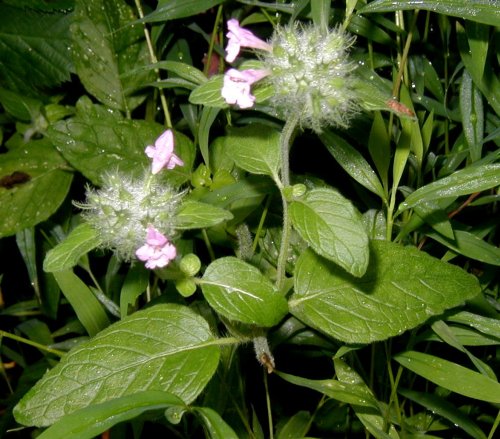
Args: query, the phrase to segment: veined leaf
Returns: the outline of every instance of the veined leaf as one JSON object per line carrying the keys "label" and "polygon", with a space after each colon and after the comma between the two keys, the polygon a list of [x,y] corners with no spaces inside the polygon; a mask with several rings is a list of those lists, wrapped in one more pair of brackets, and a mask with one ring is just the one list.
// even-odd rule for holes
{"label": "veined leaf", "polygon": [[[98,105],[93,105],[88,98],[83,98],[78,101],[76,116],[66,120],[60,121],[50,127],[47,134],[64,157],[78,170],[96,185],[102,184],[107,172],[111,169],[118,169],[133,176],[142,175],[146,167],[150,166],[150,162],[144,152],[147,145],[152,145],[164,128],[159,124],[138,120],[125,119],[117,111],[111,112],[108,108]],[[166,178],[176,186],[188,180],[195,153],[193,143],[182,133],[174,132],[175,152],[184,162],[184,166],[175,168],[167,173]]]}
{"label": "veined leaf", "polygon": [[183,202],[176,214],[175,224],[175,228],[185,230],[210,227],[233,218],[233,215],[228,211],[219,207],[197,201],[189,200]]}
{"label": "veined leaf", "polygon": [[367,269],[369,257],[368,237],[360,215],[351,202],[332,189],[323,188],[310,190],[303,197],[293,201],[290,205],[290,215],[293,226],[305,241],[320,255],[338,264],[352,275],[361,277]]}
{"label": "veined leaf", "polygon": [[229,106],[222,97],[221,92],[223,85],[223,75],[215,75],[193,90],[189,97],[189,102],[193,104],[221,108],[228,108]]}
{"label": "veined leaf", "polygon": [[233,159],[237,166],[249,172],[256,174],[262,174],[271,176],[275,181],[279,181],[278,173],[280,166],[280,132],[260,124],[250,124],[242,128],[230,128],[224,139],[224,143],[228,155]]}
{"label": "veined leaf", "polygon": [[410,208],[422,202],[437,199],[471,194],[492,188],[500,185],[500,164],[491,164],[472,166],[466,168],[455,172],[447,177],[441,179],[428,184],[418,189],[407,197],[403,203],[401,203],[398,209],[398,213]]}
{"label": "veined leaf", "polygon": [[319,135],[323,143],[335,159],[352,178],[367,189],[377,195],[385,202],[387,202],[386,195],[379,179],[371,167],[361,154],[356,149],[351,146],[342,138],[331,132],[326,131]]}
{"label": "veined leaf", "polygon": [[371,241],[370,263],[367,272],[360,278],[356,278],[308,250],[300,256],[295,271],[295,291],[289,302],[290,311],[294,316],[313,327],[335,338],[348,343],[368,343],[397,335],[422,323],[430,317],[441,313],[445,310],[461,304],[479,293],[481,289],[476,278],[457,267],[441,261],[415,249],[383,241]]}
{"label": "veined leaf", "polygon": [[89,93],[96,97],[99,101],[112,108],[126,112],[130,112],[144,100],[144,96],[138,95],[137,92],[143,85],[152,81],[154,77],[151,71],[144,71],[131,75],[125,75],[129,71],[149,63],[149,57],[145,43],[143,31],[140,26],[134,26],[130,23],[135,20],[133,9],[122,0],[115,0],[111,2],[104,0],[76,0],[73,22],[71,26],[75,67],[80,79]]}
{"label": "veined leaf", "polygon": [[156,10],[146,16],[143,20],[145,22],[160,22],[193,16],[203,12],[218,5],[225,0],[159,0]]}
{"label": "veined leaf", "polygon": [[500,403],[500,383],[479,373],[452,362],[440,358],[436,356],[415,351],[409,351],[393,356],[394,360],[411,371],[440,386],[457,393],[468,397],[497,404]]}
{"label": "veined leaf", "polygon": [[45,272],[51,272],[63,270],[74,267],[82,256],[100,245],[101,241],[98,236],[96,230],[86,223],[82,223],[73,229],[66,239],[48,252],[44,261],[43,267]]}
{"label": "veined leaf", "polygon": [[457,17],[495,26],[500,22],[500,10],[495,1],[487,0],[392,0],[375,0],[359,10],[358,14],[389,12],[400,10],[404,10],[423,9],[446,15]]}
{"label": "veined leaf", "polygon": [[0,3],[0,82],[5,87],[22,93],[27,91],[31,94],[36,93],[42,88],[52,87],[70,79],[70,73],[74,70],[69,50],[71,43],[69,28],[71,15],[58,12],[47,13],[35,12],[29,9],[8,6]]}
{"label": "veined leaf", "polygon": [[14,234],[18,231],[34,225],[49,218],[63,202],[69,190],[73,175],[64,168],[68,165],[47,139],[43,139],[30,142],[21,147],[3,154],[0,163],[0,237]]}
{"label": "veined leaf", "polygon": [[217,340],[213,337],[206,321],[187,307],[169,304],[155,306],[138,312],[112,325],[87,342],[81,344],[72,350],[27,393],[13,410],[17,421],[25,425],[48,426],[69,414],[86,407],[145,391],[159,391],[172,393],[188,404],[194,400],[207,384],[217,367],[220,353]]}
{"label": "veined leaf", "polygon": [[269,327],[279,322],[287,312],[286,300],[279,293],[271,282],[255,267],[234,257],[224,257],[216,260],[208,266],[201,280],[199,280],[204,295],[209,304],[219,313],[228,318],[245,323]]}
{"label": "veined leaf", "polygon": [[107,327],[110,323],[102,305],[97,299],[89,287],[71,270],[54,271],[53,275],[64,295],[73,308],[79,320],[90,336],[94,336],[100,331]]}

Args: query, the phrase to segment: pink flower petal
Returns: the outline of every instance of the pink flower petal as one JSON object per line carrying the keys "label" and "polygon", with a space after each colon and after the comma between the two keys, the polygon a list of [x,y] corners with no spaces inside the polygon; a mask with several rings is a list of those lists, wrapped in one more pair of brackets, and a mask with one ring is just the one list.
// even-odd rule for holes
{"label": "pink flower petal", "polygon": [[265,50],[271,52],[272,48],[269,44],[257,37],[250,31],[244,28],[240,27],[238,19],[231,19],[227,21],[228,32],[226,35],[228,39],[228,43],[226,49],[226,62],[233,62],[239,54],[241,47],[245,47]]}
{"label": "pink flower petal", "polygon": [[222,87],[221,94],[227,103],[232,104],[237,104],[241,109],[250,108],[252,107],[255,101],[255,97],[251,93],[251,85],[271,73],[265,70],[256,70],[252,69],[241,71],[234,69],[229,69],[224,76],[223,89]]}
{"label": "pink flower petal", "polygon": [[162,170],[163,168],[172,169],[176,166],[181,166],[185,164],[178,156],[174,154],[174,139],[172,130],[168,129],[156,140],[154,146],[150,145],[146,147],[145,152],[148,157],[152,158],[152,173],[156,174]]}
{"label": "pink flower petal", "polygon": [[171,260],[175,259],[177,254],[175,246],[171,243],[168,240],[164,235],[152,226],[148,226],[146,240],[146,244],[137,249],[135,253],[138,259],[145,262],[146,268],[151,269],[165,267]]}

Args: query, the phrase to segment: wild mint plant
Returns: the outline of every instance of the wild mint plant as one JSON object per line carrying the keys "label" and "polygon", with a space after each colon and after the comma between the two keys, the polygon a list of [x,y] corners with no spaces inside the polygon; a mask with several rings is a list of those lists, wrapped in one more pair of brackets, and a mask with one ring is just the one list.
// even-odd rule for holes
{"label": "wild mint plant", "polygon": [[339,3],[326,0],[275,3],[239,1],[60,0],[5,2],[0,6],[0,91],[2,148],[0,158],[0,252],[6,265],[0,274],[3,324],[0,352],[5,391],[1,433],[14,428],[42,437],[148,437],[153,436],[230,438],[345,437],[462,437],[493,438],[500,422],[498,371],[499,322],[498,265],[499,114],[495,28],[500,18],[490,2],[425,0],[417,5],[384,0]]}

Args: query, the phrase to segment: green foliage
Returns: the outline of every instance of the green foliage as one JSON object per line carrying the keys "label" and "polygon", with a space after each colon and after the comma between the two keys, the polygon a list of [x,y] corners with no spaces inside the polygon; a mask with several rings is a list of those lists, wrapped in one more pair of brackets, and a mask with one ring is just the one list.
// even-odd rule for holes
{"label": "green foliage", "polygon": [[[499,8],[494,1],[437,0],[407,1],[306,0],[273,2],[250,0],[4,0],[0,6],[0,357],[0,436],[24,427],[19,434],[44,438],[142,437],[219,438],[373,437],[377,438],[496,437],[499,428],[500,288],[499,272],[500,100],[498,41]],[[239,31],[226,25],[231,17],[268,44],[239,37],[240,52],[233,62],[225,61],[227,46]],[[254,99],[251,109],[227,104],[221,88]],[[238,69],[241,79],[223,77],[228,68]],[[250,85],[245,78],[263,77]]]}
{"label": "green foliage", "polygon": [[431,317],[474,297],[480,293],[480,287],[475,278],[457,267],[440,261],[414,249],[381,241],[372,241],[369,268],[361,278],[351,277],[341,270],[309,251],[303,253],[297,262],[295,277],[295,291],[289,303],[291,314],[319,330],[348,343],[368,343],[394,336],[414,327]]}

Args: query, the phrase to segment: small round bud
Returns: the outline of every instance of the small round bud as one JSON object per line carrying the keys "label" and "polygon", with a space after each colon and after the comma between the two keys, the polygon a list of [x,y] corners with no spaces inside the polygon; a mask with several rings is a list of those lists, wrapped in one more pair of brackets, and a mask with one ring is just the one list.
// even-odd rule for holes
{"label": "small round bud", "polygon": [[292,186],[292,194],[294,198],[299,198],[303,196],[306,192],[307,191],[307,187],[303,184],[296,184]]}
{"label": "small round bud", "polygon": [[193,279],[187,278],[186,279],[182,279],[175,282],[175,286],[178,292],[184,297],[188,297],[194,294],[196,290],[197,286]]}
{"label": "small round bud", "polygon": [[195,254],[191,253],[182,257],[182,258],[179,264],[179,267],[183,274],[187,276],[195,276],[199,271],[201,267],[201,262],[199,258]]}

